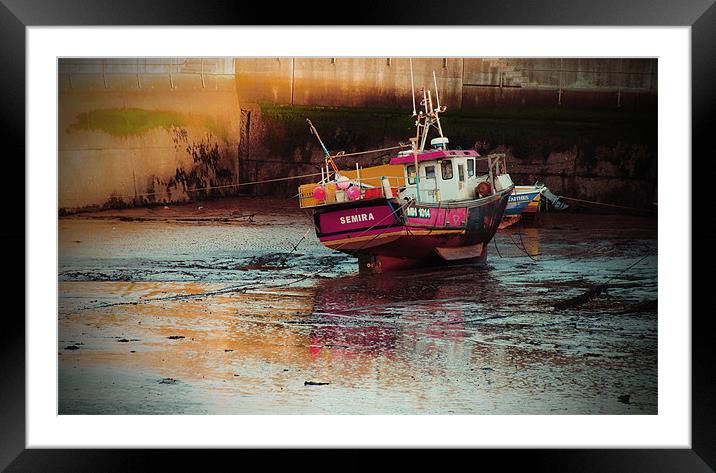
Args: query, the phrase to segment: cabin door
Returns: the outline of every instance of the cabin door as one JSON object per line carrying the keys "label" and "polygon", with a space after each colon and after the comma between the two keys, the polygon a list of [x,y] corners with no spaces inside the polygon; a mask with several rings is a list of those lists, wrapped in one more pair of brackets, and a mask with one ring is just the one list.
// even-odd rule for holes
{"label": "cabin door", "polygon": [[430,164],[422,164],[419,185],[420,202],[431,203],[437,203],[437,197],[436,168],[435,163]]}

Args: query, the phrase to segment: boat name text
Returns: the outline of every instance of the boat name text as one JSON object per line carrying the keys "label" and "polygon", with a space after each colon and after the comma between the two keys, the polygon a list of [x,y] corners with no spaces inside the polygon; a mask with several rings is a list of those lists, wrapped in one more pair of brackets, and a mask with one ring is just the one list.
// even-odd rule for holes
{"label": "boat name text", "polygon": [[356,223],[375,220],[375,219],[372,213],[363,213],[363,214],[344,216],[340,217],[340,224],[345,224]]}

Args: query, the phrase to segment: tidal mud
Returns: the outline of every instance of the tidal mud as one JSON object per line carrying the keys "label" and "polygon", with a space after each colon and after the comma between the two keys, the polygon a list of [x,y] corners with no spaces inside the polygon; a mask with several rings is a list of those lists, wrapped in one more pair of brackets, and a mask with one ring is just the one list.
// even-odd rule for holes
{"label": "tidal mud", "polygon": [[[497,234],[484,267],[435,268],[380,275],[359,275],[356,259],[324,248],[311,231],[311,219],[290,200],[241,198],[174,206],[110,211],[59,218],[59,414],[657,414],[657,220],[648,218],[548,213],[533,227],[514,226]],[[607,289],[576,304],[562,304],[604,285]]]}

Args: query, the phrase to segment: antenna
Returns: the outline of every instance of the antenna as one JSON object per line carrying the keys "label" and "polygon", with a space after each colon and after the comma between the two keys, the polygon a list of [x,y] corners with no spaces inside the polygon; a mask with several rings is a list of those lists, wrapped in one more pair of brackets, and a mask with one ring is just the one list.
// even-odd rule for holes
{"label": "antenna", "polygon": [[413,75],[412,58],[409,59],[410,63],[411,87],[412,92],[413,112],[413,116],[417,116],[415,98],[414,80]]}
{"label": "antenna", "polygon": [[435,71],[433,71],[433,75],[435,88],[436,94],[437,108],[439,112],[440,109],[440,103],[438,89]]}
{"label": "antenna", "polygon": [[312,123],[310,119],[305,119],[308,124],[310,128],[311,133],[315,135],[321,146],[326,158],[330,158],[330,154],[321,139],[316,129]]}
{"label": "antenna", "polygon": [[434,113],[437,124],[438,130],[441,138],[445,138],[444,137],[443,133],[438,113],[445,111],[441,108],[437,83],[435,71],[433,69],[433,75],[436,94],[437,108]]}
{"label": "antenna", "polygon": [[329,152],[319,136],[318,132],[312,123],[310,119],[305,119],[310,128],[311,134],[315,135],[321,146],[324,152],[325,156],[324,161],[326,168],[326,180],[329,174],[329,170],[328,166],[330,162],[336,174],[338,174],[338,170]]}

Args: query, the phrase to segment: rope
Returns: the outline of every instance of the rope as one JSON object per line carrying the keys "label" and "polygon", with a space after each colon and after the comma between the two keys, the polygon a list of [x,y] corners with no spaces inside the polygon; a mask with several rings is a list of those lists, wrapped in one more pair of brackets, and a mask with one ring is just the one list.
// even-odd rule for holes
{"label": "rope", "polygon": [[[309,174],[264,180],[217,186],[212,186],[190,189],[185,189],[185,192],[193,192],[205,190],[218,189],[236,187],[274,182],[319,176],[322,174],[320,173]],[[155,191],[157,192],[151,192],[131,194],[121,195],[112,195],[112,197],[121,198],[128,198],[153,195],[165,193],[166,192]]]}
{"label": "rope", "polygon": [[405,144],[401,144],[396,146],[378,149],[366,151],[350,153],[337,154],[331,157],[334,158],[343,157],[374,153],[397,149],[410,147],[412,145]]}
{"label": "rope", "polygon": [[503,258],[499,249],[497,245],[497,241],[496,235],[497,237],[496,233],[493,237],[493,243],[497,252],[498,256],[501,258]]}
{"label": "rope", "polygon": [[652,213],[655,211],[652,209],[646,209],[620,205],[604,203],[600,202],[574,198],[563,196],[559,196],[559,198],[573,201],[605,206],[616,208],[626,209],[635,211]]}
{"label": "rope", "polygon": [[[321,176],[323,173],[312,173],[302,175],[256,181],[241,183],[216,186],[211,186],[189,189],[185,188],[184,192],[193,192],[217,189],[236,188],[244,186],[275,182],[312,177]],[[410,145],[401,144],[401,145],[373,150],[343,154],[339,154],[328,157],[332,158],[350,156],[374,153],[408,147]],[[148,196],[167,193],[160,191],[129,194],[112,195],[111,197],[120,198],[131,198]],[[405,176],[387,176],[385,177],[401,179]],[[298,194],[291,197],[293,198],[298,197]]]}
{"label": "rope", "polygon": [[646,254],[641,258],[634,263],[629,266],[618,273],[609,278],[603,285],[607,285],[610,281],[636,266],[638,264],[645,259],[650,256],[653,256],[650,254]]}
{"label": "rope", "polygon": [[301,238],[293,247],[288,254],[286,254],[282,260],[280,266],[284,266],[289,257],[294,253],[302,241],[306,238],[309,233],[309,232],[314,229],[309,227],[309,228],[304,234]]}
{"label": "rope", "polygon": [[[289,286],[310,278],[324,271],[324,267],[322,269],[285,283],[263,286],[255,286],[256,282],[237,286],[231,286],[210,292],[205,292],[193,294],[183,294],[164,297],[160,297],[135,301],[110,303],[78,308],[78,311],[126,305],[135,305],[146,304],[154,302],[183,300],[201,297],[208,297],[240,291],[244,292],[252,289],[261,288],[277,288]],[[367,229],[361,231],[360,233],[364,233],[369,231],[402,209],[413,203],[414,199],[407,201]],[[368,240],[355,250],[358,251],[362,249],[380,235],[378,232],[372,239]],[[307,231],[301,239],[294,247],[294,251],[309,232]],[[335,250],[339,249],[350,242],[346,242],[336,247]]]}
{"label": "rope", "polygon": [[532,255],[527,251],[523,241],[522,236],[521,230],[522,228],[522,224],[521,219],[518,223],[518,229],[519,227],[518,234],[520,239],[521,247],[521,248],[527,256],[529,256],[531,260],[536,262],[537,260],[534,259],[534,256],[539,256],[540,254],[541,253],[534,254],[536,255]]}
{"label": "rope", "polygon": [[[521,232],[517,231],[520,239],[521,246],[517,244],[511,234],[509,235],[511,243],[521,250],[527,256],[535,262],[539,261],[534,259],[534,256],[540,256],[541,253],[530,254],[526,249],[524,242],[522,238]],[[498,255],[501,258],[509,258],[520,257],[523,255],[511,256],[503,256],[500,251],[497,244],[497,233],[493,236],[492,240]]]}
{"label": "rope", "polygon": [[[361,231],[360,233],[364,233],[369,231],[384,221],[389,217],[393,216],[400,210],[401,210],[414,202],[414,199],[410,199],[387,215],[367,229]],[[304,276],[293,281],[275,286],[268,286],[269,288],[274,287],[282,287],[297,283],[304,280],[312,277],[318,274],[324,270],[322,269]],[[375,240],[379,236],[382,234],[378,233],[370,239],[365,242],[358,248],[354,251],[359,251],[364,248],[368,244]],[[346,242],[332,249],[337,250],[341,248],[351,242]]]}
{"label": "rope", "polygon": [[611,281],[615,278],[626,272],[634,267],[652,254],[646,254],[636,261],[616,274],[613,275],[605,281],[600,284],[596,284],[594,285],[584,293],[568,299],[556,303],[552,306],[555,310],[559,310],[576,307],[596,298],[603,293],[608,295],[608,289]]}

